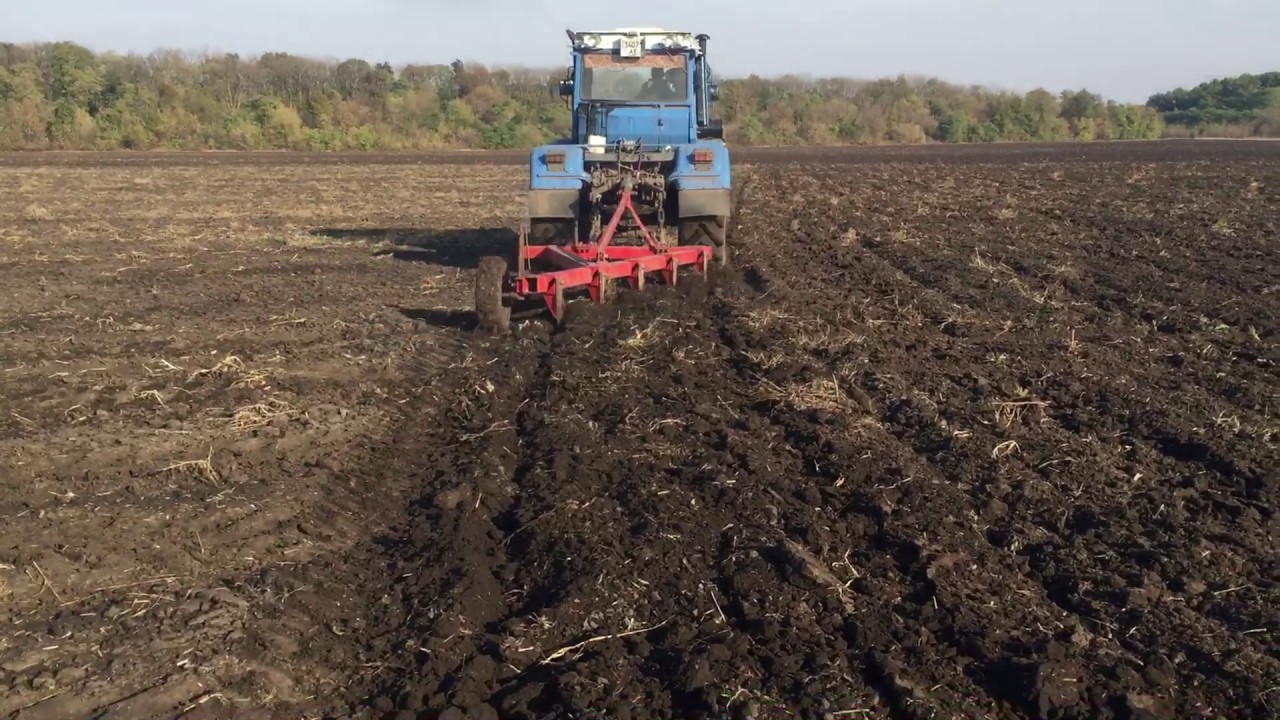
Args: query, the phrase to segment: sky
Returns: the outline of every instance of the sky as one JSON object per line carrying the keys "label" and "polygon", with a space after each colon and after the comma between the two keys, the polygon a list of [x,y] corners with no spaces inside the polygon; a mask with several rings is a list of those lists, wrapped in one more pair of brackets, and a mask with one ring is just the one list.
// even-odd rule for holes
{"label": "sky", "polygon": [[565,29],[588,30],[647,25],[710,35],[711,64],[719,78],[790,73],[867,79],[909,74],[1011,90],[1087,88],[1119,101],[1144,102],[1150,94],[1223,76],[1280,70],[1280,0],[644,0],[635,3],[570,0],[57,0],[0,0],[0,42],[73,40],[98,51],[147,52],[158,49],[255,54],[272,50],[335,60],[351,57],[402,64],[465,61],[546,68],[563,66],[569,58]]}

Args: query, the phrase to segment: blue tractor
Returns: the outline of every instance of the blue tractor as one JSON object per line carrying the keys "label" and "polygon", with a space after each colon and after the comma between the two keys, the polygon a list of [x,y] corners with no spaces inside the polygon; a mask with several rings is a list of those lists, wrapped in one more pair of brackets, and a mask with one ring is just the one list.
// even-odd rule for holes
{"label": "blue tractor", "polygon": [[718,261],[726,261],[725,232],[731,209],[731,180],[729,156],[720,123],[711,119],[710,106],[717,96],[706,54],[708,36],[653,29],[623,29],[604,32],[568,32],[573,48],[573,63],[559,90],[573,108],[572,137],[532,151],[528,208],[532,241],[544,243],[589,238],[599,231],[611,187],[619,183],[619,162],[654,176],[639,199],[661,230],[669,223],[678,228],[680,244],[713,243]]}
{"label": "blue tractor", "polygon": [[683,267],[702,273],[728,262],[727,230],[732,210],[730,161],[721,123],[711,118],[710,107],[718,95],[706,56],[708,36],[650,28],[626,28],[608,31],[568,32],[572,47],[572,65],[558,89],[573,111],[572,136],[534,149],[531,154],[527,225],[522,228],[514,273],[501,258],[484,258],[477,274],[476,301],[481,324],[498,331],[506,328],[514,301],[540,296],[557,322],[564,314],[565,291],[587,290],[595,301],[605,301],[615,280],[642,289],[646,274],[659,273],[671,284]]}

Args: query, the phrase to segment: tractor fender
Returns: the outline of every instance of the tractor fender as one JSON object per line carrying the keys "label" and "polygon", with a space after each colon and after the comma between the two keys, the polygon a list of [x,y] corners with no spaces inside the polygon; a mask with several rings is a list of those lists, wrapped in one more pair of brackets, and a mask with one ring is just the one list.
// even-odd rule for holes
{"label": "tractor fender", "polygon": [[571,219],[578,218],[582,196],[580,189],[542,189],[532,190],[528,193],[527,205],[529,218],[542,218]]}
{"label": "tractor fender", "polygon": [[534,149],[530,155],[529,187],[530,191],[580,189],[583,183],[590,181],[590,174],[585,171],[584,150],[581,146],[569,145],[546,145]]}
{"label": "tractor fender", "polygon": [[696,188],[689,189],[680,188],[677,192],[677,205],[679,217],[683,218],[696,217],[729,217],[732,213],[732,205],[731,190],[715,188],[708,189]]}
{"label": "tractor fender", "polygon": [[[731,169],[728,149],[722,142],[712,141],[681,146],[676,154],[675,164],[668,181],[677,192],[677,204],[680,217],[728,217],[731,213]],[[710,151],[712,161],[708,164],[695,163],[695,153]]]}
{"label": "tractor fender", "polygon": [[576,219],[579,215],[582,187],[590,178],[584,167],[584,149],[580,146],[561,144],[553,144],[535,148],[530,155],[529,191],[527,201],[529,218],[566,219]]}

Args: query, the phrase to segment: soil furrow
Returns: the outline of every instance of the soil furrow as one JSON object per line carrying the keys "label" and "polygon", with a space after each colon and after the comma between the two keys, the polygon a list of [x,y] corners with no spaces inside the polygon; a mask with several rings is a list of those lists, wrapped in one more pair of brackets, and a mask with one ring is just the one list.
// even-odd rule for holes
{"label": "soil furrow", "polygon": [[409,720],[600,718],[1111,720],[1273,717],[1278,697],[1276,498],[1277,484],[1276,216],[1280,144],[1198,142],[898,148],[736,150],[731,268],[710,282],[622,294],[604,307],[574,301],[566,327],[520,322],[506,339],[472,333],[471,278],[481,255],[510,251],[527,181],[519,154],[0,156],[1,388],[0,463],[7,531],[0,540],[0,616],[16,629],[0,638],[0,714],[53,719],[113,712],[134,717],[318,717]]}

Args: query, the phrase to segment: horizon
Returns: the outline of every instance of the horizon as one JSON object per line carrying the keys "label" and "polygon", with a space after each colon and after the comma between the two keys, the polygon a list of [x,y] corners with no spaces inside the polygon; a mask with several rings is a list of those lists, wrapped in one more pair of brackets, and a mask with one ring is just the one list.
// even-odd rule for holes
{"label": "horizon", "polygon": [[[954,85],[1024,93],[1041,87],[1052,92],[1085,89],[1119,102],[1142,104],[1152,95],[1218,78],[1280,70],[1280,57],[1268,29],[1280,26],[1280,4],[1258,0],[1133,0],[1118,8],[1112,0],[1082,0],[1065,13],[1050,7],[1026,7],[1011,0],[983,0],[984,9],[931,0],[901,0],[888,8],[862,0],[814,0],[781,8],[755,0],[711,0],[696,8],[682,8],[672,0],[652,0],[650,18],[583,8],[574,17],[563,0],[478,0],[432,8],[407,0],[367,0],[359,4],[336,0],[225,0],[216,6],[177,7],[154,0],[121,0],[108,10],[88,0],[66,0],[58,6],[21,6],[0,11],[1,41],[19,44],[71,41],[100,53],[139,54],[174,51],[189,55],[235,53],[249,58],[276,51],[329,62],[353,58],[393,64],[447,64],[456,59],[488,66],[554,71],[569,61],[564,29],[655,26],[709,33],[712,68],[720,78],[799,76],[867,81],[900,77],[934,78]],[[761,37],[781,40],[774,58],[762,49]],[[825,16],[819,25],[807,24],[817,12]],[[739,11],[727,18],[715,17],[727,9]],[[797,43],[810,43],[808,59]],[[508,18],[497,25],[492,19],[501,12]]]}

